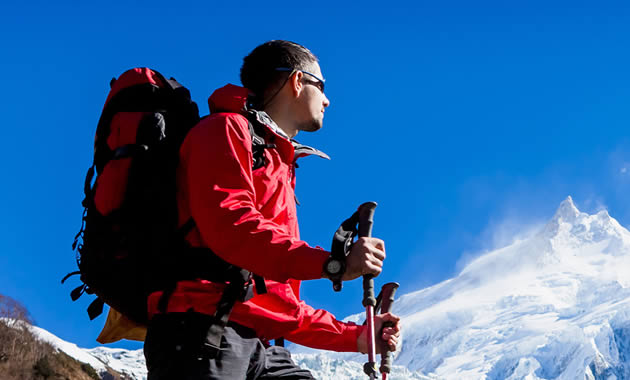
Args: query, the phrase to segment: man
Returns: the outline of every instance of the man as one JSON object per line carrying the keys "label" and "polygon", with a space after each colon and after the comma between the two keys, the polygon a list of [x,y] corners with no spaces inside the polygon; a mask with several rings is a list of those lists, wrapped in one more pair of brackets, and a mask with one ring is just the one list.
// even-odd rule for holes
{"label": "man", "polygon": [[[295,366],[285,348],[267,345],[270,340],[282,337],[306,346],[339,351],[367,352],[366,327],[338,321],[329,312],[314,309],[299,300],[300,281],[326,277],[323,267],[331,253],[310,246],[299,239],[295,200],[295,160],[308,152],[318,152],[291,141],[301,131],[316,131],[322,127],[325,109],[331,104],[324,93],[324,80],[316,58],[306,47],[287,41],[271,41],[257,47],[245,58],[241,71],[241,81],[246,88],[229,85],[218,90],[209,98],[211,114],[190,131],[180,150],[180,165],[178,169],[178,201],[180,225],[194,221],[185,238],[190,246],[205,250],[203,254],[216,256],[228,263],[255,273],[265,279],[256,278],[256,294],[250,299],[244,297],[233,305],[227,325],[221,332],[219,350],[212,350],[208,344],[218,320],[218,310],[223,310],[223,295],[231,285],[199,278],[178,282],[170,293],[153,293],[148,301],[151,319],[145,343],[145,353],[150,379],[312,379],[310,373]],[[361,238],[355,242],[347,259],[343,281],[351,280],[366,274],[379,275],[385,256],[384,242],[375,238]],[[384,329],[381,338],[394,350],[399,338],[398,316],[385,314],[376,317],[377,330],[387,320],[395,325]],[[262,165],[255,165],[253,123],[261,129],[265,144],[257,146],[262,149]]]}

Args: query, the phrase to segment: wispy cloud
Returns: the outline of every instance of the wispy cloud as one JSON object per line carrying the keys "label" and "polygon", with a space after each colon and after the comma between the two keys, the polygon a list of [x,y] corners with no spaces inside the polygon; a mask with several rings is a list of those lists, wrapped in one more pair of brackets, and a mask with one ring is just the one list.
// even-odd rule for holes
{"label": "wispy cloud", "polygon": [[479,247],[478,249],[463,252],[456,264],[456,268],[459,273],[462,270],[470,263],[476,259],[488,253],[526,239],[531,237],[541,230],[548,220],[535,219],[527,215],[510,214],[496,220],[491,220],[478,237]]}
{"label": "wispy cloud", "polygon": [[[464,251],[456,264],[456,268],[459,273],[469,264],[476,259],[488,253],[530,238],[543,229],[546,224],[553,218],[555,211],[546,213],[542,215],[534,210],[538,209],[535,205],[520,202],[507,201],[500,210],[498,217],[491,218],[477,238],[478,248],[470,251]],[[577,199],[573,198],[577,208],[582,212],[592,214],[608,209],[604,200],[601,196],[592,194],[584,199]],[[569,194],[557,199],[557,207]]]}

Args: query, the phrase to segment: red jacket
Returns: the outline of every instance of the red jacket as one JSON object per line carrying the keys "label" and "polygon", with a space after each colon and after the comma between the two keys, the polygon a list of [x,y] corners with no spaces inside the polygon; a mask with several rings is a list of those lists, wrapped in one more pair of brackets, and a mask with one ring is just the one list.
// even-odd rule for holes
{"label": "red jacket", "polygon": [[[284,337],[296,343],[311,347],[339,351],[356,351],[356,341],[363,327],[338,321],[333,315],[323,310],[315,310],[299,299],[300,281],[321,278],[323,264],[330,252],[311,247],[299,238],[294,190],[295,184],[295,151],[292,142],[271,122],[266,126],[276,148],[265,150],[266,165],[253,171],[252,144],[247,119],[238,112],[244,108],[247,92],[245,88],[229,85],[214,92],[209,99],[211,112],[219,110],[232,112],[212,113],[190,131],[180,150],[180,165],[178,169],[178,201],[180,226],[192,216],[196,225],[186,238],[193,247],[207,247],[226,261],[265,277],[267,293],[255,296],[247,302],[237,302],[230,316],[230,320],[254,329],[262,340]],[[183,312],[192,309],[200,313],[213,314],[224,285],[204,280],[180,282],[170,299],[167,312]],[[160,292],[156,292],[149,299],[149,313],[155,315]]]}

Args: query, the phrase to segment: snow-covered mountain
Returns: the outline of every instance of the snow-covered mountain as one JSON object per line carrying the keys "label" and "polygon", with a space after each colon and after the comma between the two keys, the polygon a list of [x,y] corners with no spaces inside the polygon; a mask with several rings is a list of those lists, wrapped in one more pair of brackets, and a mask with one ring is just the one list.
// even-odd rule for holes
{"label": "snow-covered mountain", "polygon": [[605,211],[592,215],[580,212],[570,197],[563,201],[551,221],[534,236],[487,254],[470,263],[457,277],[426,289],[400,297],[394,310],[403,317],[405,328],[405,341],[396,363],[412,370],[434,375],[441,379],[630,379],[630,232],[624,228]]}
{"label": "snow-covered mountain", "polygon": [[[396,357],[390,379],[486,379],[490,380],[543,379],[575,380],[580,379],[630,379],[630,233],[604,211],[591,215],[578,211],[570,197],[563,201],[552,219],[534,235],[484,255],[469,263],[458,276],[428,288],[404,295],[396,301],[393,311],[403,317],[404,341]],[[366,359],[364,355],[314,352],[292,345],[296,361],[320,379],[364,379],[362,364]],[[59,347],[74,357],[85,354],[121,372],[132,373],[137,380],[147,376],[142,361],[142,352],[99,348],[77,352],[74,345],[57,342]],[[358,315],[349,318],[357,320],[362,318]]]}
{"label": "snow-covered mountain", "polygon": [[[591,215],[579,211],[569,196],[560,206],[551,220],[534,235],[484,255],[469,263],[458,276],[428,288],[399,297],[393,311],[403,317],[404,341],[394,364],[436,379],[486,379],[490,380],[517,379],[561,379],[565,380],[588,379],[630,379],[630,233],[604,211]],[[332,354],[338,359],[365,361],[363,357],[347,354]],[[296,348],[296,352],[310,352],[303,348]],[[363,318],[359,315],[350,318],[356,320]]]}

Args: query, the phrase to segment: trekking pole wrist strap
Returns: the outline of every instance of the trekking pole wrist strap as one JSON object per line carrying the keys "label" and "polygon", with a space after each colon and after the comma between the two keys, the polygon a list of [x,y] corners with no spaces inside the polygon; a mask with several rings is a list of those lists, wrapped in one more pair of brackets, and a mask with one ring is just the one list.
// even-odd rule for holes
{"label": "trekking pole wrist strap", "polygon": [[344,221],[335,232],[332,241],[330,257],[325,261],[323,269],[325,276],[331,280],[333,284],[333,290],[337,292],[342,289],[342,278],[346,270],[346,258],[350,253],[354,242],[354,238],[358,235],[358,229],[357,225],[359,220],[359,213],[355,212],[352,216]]}

